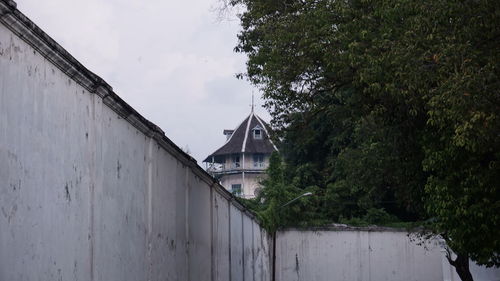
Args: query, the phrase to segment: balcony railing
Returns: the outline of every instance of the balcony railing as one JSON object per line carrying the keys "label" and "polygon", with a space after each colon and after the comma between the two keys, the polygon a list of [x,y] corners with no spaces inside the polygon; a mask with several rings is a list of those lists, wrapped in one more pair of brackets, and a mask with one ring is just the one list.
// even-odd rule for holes
{"label": "balcony railing", "polygon": [[263,162],[254,162],[253,165],[254,168],[261,169],[265,169],[265,163]]}
{"label": "balcony railing", "polygon": [[213,164],[207,168],[207,171],[211,173],[218,173],[235,172],[243,170],[264,170],[268,167],[265,163],[261,162],[256,162],[254,163],[248,167],[243,168],[241,164],[239,163],[233,163],[228,165],[224,164]]}

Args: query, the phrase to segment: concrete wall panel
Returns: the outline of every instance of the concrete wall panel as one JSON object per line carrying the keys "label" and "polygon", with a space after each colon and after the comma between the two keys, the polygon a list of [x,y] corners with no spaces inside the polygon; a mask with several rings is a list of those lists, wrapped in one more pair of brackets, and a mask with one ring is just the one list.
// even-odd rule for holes
{"label": "concrete wall panel", "polygon": [[229,202],[225,198],[216,192],[213,192],[213,203],[212,205],[213,209],[212,213],[213,217],[213,280],[228,281],[230,280],[230,239]]}
{"label": "concrete wall panel", "polygon": [[290,281],[297,280],[306,281],[383,280],[391,280],[396,281],[401,280],[424,281],[442,280],[441,256],[438,243],[433,242],[427,245],[427,249],[411,241],[406,232],[382,231],[301,231],[290,230],[277,233],[277,243],[276,276],[279,281]]}
{"label": "concrete wall panel", "polygon": [[146,277],[148,221],[148,206],[147,194],[148,180],[146,168],[148,159],[147,154],[149,141],[127,122],[106,107],[102,115],[102,153],[98,154],[98,162],[102,167],[102,184],[96,185],[94,198],[95,204],[95,214],[100,214],[94,217],[95,249],[94,248],[95,269],[98,280],[109,280],[117,278],[121,280],[137,280]]}
{"label": "concrete wall panel", "polygon": [[200,180],[196,175],[189,174],[188,185],[189,194],[188,201],[189,206],[188,221],[189,229],[188,236],[189,272],[189,279],[194,281],[208,279],[212,274],[212,264],[211,249],[212,245],[211,212],[211,191],[209,186]]}
{"label": "concrete wall panel", "polygon": [[253,259],[254,267],[253,272],[254,274],[253,279],[256,280],[262,280],[263,278],[263,257],[264,259],[263,252],[263,245],[262,241],[261,230],[258,224],[254,221],[253,224]]}
{"label": "concrete wall panel", "polygon": [[261,275],[259,279],[263,281],[267,281],[271,280],[271,274],[267,274],[272,271],[272,237],[268,234],[266,230],[262,228],[260,228],[261,240],[261,248],[262,264]]}
{"label": "concrete wall panel", "polygon": [[253,231],[254,233],[253,227],[253,223],[251,219],[247,216],[243,216],[243,263],[244,281],[254,281],[254,272],[255,268],[254,257],[254,248]]}
{"label": "concrete wall panel", "polygon": [[188,269],[187,260],[186,210],[184,202],[186,201],[186,177],[187,167],[156,145],[153,145],[150,152],[153,167],[150,172],[150,175],[154,181],[151,187],[151,195],[149,199],[152,202],[150,210],[152,215],[149,221],[151,231],[148,236],[150,240],[148,247],[150,247],[152,252],[149,260],[153,261],[150,275],[153,280],[187,280]]}
{"label": "concrete wall panel", "polygon": [[[0,24],[0,280],[55,280],[62,278],[88,279],[90,266],[88,257],[89,251],[88,229],[89,221],[89,188],[91,180],[89,174],[92,144],[84,137],[92,122],[87,110],[93,104],[89,95],[59,71],[47,64],[45,60],[30,47]],[[72,143],[72,149],[60,149],[66,147]],[[67,252],[74,253],[68,258]]]}
{"label": "concrete wall panel", "polygon": [[231,278],[230,280],[234,281],[239,280],[243,280],[243,230],[243,225],[242,221],[243,215],[241,211],[232,204],[230,207],[230,226],[231,224],[230,233],[230,258]]}

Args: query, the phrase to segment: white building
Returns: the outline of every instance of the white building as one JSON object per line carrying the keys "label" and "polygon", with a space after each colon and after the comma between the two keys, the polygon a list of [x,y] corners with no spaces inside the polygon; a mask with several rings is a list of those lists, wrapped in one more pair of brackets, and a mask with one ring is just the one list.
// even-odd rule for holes
{"label": "white building", "polygon": [[235,195],[245,198],[254,198],[260,189],[260,182],[265,174],[265,170],[268,165],[270,156],[277,148],[269,137],[270,127],[252,111],[249,116],[242,121],[234,130],[224,130],[223,132],[227,137],[225,144],[207,157],[204,161],[207,165],[207,171],[217,178],[224,187]]}

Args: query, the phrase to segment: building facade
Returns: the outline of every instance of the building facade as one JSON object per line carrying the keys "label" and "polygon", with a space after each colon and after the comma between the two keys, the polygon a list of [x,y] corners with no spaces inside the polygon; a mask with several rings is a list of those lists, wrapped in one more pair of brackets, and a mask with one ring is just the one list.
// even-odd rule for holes
{"label": "building facade", "polygon": [[270,156],[277,148],[269,137],[270,127],[259,117],[253,111],[233,130],[224,130],[223,133],[226,137],[226,143],[221,147],[207,157],[204,161],[206,163],[207,171],[220,181],[225,188],[236,195],[245,198],[254,198],[260,190],[260,182],[265,175],[265,170],[268,165]]}

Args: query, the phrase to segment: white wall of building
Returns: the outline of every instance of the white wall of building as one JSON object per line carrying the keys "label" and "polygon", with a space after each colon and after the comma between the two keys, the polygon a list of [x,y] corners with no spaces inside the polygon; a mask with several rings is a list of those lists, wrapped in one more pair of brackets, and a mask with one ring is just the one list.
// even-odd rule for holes
{"label": "white wall of building", "polygon": [[243,181],[242,174],[228,174],[221,177],[221,185],[225,187],[228,191],[231,191],[231,188],[233,184],[241,184],[242,188],[242,193],[243,191]]}
{"label": "white wall of building", "polygon": [[[253,276],[245,281],[269,280],[268,255],[248,255],[261,251],[252,247],[264,245],[267,250],[268,236],[255,221],[253,217],[186,155],[166,139],[161,132],[122,103],[116,103],[116,97],[110,88],[102,88],[97,79],[79,66],[61,50],[45,44],[33,26],[23,26],[26,22],[5,0],[0,1],[0,280],[217,280],[243,280],[244,276]],[[21,40],[17,34],[23,34],[27,41]],[[250,241],[259,241],[258,245]]]}
{"label": "white wall of building", "polygon": [[233,184],[241,184],[241,190],[242,194],[241,197],[247,198],[251,198],[255,197],[255,190],[262,187],[260,183],[266,175],[262,173],[263,174],[245,172],[245,173],[229,174],[223,175],[221,178],[221,185],[225,187],[230,192]]}

